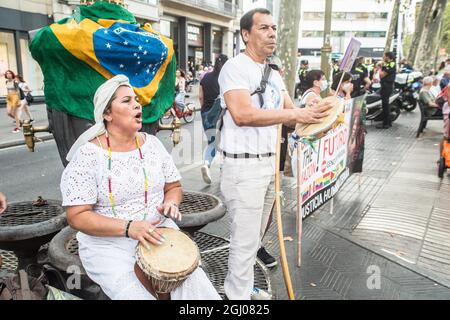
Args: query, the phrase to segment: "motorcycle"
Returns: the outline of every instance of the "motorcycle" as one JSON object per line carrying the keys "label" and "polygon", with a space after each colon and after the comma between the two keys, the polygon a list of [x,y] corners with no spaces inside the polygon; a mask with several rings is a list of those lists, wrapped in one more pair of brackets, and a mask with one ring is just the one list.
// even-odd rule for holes
{"label": "motorcycle", "polygon": [[[383,114],[381,97],[379,91],[376,92],[369,92],[366,96],[366,110],[367,108],[366,118],[367,120],[378,121],[383,121]],[[397,89],[395,89],[389,98],[390,112],[391,122],[394,122],[399,117],[400,113],[401,102],[399,98],[400,96],[400,91]]]}
{"label": "motorcycle", "polygon": [[408,72],[406,73],[400,73],[396,75],[395,84],[395,88],[400,91],[400,95],[399,99],[401,103],[400,108],[409,112],[413,111],[416,108],[419,97],[419,92],[422,86],[422,82],[423,74],[420,72]]}

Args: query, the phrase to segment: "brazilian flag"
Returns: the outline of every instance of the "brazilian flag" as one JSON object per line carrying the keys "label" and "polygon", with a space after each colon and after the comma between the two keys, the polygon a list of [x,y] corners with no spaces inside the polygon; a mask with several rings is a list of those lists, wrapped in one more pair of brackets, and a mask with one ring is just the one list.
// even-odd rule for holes
{"label": "brazilian flag", "polygon": [[94,120],[93,109],[93,97],[98,87],[107,80],[118,74],[123,74],[128,77],[143,107],[143,123],[155,123],[172,104],[175,93],[175,78],[176,62],[172,41],[153,30],[149,23],[140,28],[132,14],[121,6],[107,2],[99,1],[90,6],[81,6],[76,9],[71,17],[59,21],[38,31],[30,44],[30,50],[33,57],[40,65],[44,76],[44,91],[48,107],[71,115],[90,120]]}

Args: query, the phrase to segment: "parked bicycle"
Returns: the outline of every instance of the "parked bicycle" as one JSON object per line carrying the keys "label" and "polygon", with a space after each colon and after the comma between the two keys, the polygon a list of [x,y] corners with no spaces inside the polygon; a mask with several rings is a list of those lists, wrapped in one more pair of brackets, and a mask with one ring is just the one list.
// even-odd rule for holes
{"label": "parked bicycle", "polygon": [[195,107],[193,103],[189,102],[186,103],[184,109],[182,110],[177,106],[175,101],[174,101],[170,109],[165,113],[163,117],[160,118],[159,123],[162,125],[166,125],[172,123],[175,117],[179,118],[183,118],[186,123],[189,123],[193,121],[195,117]]}

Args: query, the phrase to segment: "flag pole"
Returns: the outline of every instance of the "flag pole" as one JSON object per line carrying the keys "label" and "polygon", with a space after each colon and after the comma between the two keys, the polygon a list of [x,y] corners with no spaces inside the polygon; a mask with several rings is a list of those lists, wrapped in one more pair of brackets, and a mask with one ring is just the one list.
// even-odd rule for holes
{"label": "flag pole", "polygon": [[[282,128],[282,124],[278,124],[277,137],[276,156],[275,171],[275,195],[276,215],[278,235],[281,262],[284,280],[288,295],[290,300],[295,300],[295,295],[293,290],[292,283],[289,271],[285,247],[281,214],[281,196],[280,173],[280,164],[281,150]],[[281,110],[283,107],[283,98],[281,103]]]}

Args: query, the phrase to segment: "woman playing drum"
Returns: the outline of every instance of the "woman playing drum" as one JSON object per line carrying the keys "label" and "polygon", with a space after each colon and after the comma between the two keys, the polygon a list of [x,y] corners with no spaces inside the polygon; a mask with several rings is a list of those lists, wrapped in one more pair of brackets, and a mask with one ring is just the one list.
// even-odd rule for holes
{"label": "woman playing drum", "polygon": [[[138,242],[147,248],[151,245],[162,245],[165,239],[156,227],[177,228],[176,224],[170,219],[182,219],[178,207],[182,197],[182,192],[179,173],[170,156],[156,137],[138,132],[142,126],[142,109],[126,76],[118,75],[102,84],[96,92],[94,98],[94,112],[96,124],[80,136],[69,152],[67,158],[70,162],[63,173],[61,181],[63,204],[66,208],[68,222],[74,229],[78,230],[79,256],[89,277],[98,284],[111,299],[155,299],[155,295],[147,285],[142,283],[135,267],[136,262],[135,253]],[[197,267],[182,284],[170,292],[170,299],[221,299],[204,272]]]}

